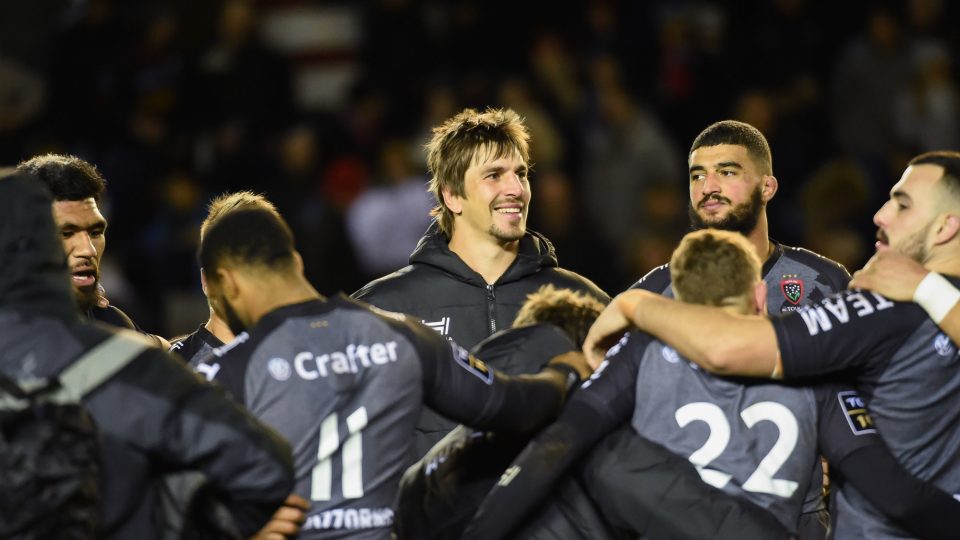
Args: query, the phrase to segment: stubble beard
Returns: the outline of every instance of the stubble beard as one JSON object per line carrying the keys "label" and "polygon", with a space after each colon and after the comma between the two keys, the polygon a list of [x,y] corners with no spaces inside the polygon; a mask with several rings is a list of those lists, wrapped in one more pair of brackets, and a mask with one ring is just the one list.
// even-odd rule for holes
{"label": "stubble beard", "polygon": [[925,240],[933,223],[930,223],[922,229],[904,239],[895,250],[902,254],[923,265],[929,258],[929,251],[926,247]]}
{"label": "stubble beard", "polygon": [[235,337],[246,330],[246,326],[240,319],[236,312],[229,303],[228,301],[224,300],[219,304],[222,306],[222,313],[219,314],[226,324]]}

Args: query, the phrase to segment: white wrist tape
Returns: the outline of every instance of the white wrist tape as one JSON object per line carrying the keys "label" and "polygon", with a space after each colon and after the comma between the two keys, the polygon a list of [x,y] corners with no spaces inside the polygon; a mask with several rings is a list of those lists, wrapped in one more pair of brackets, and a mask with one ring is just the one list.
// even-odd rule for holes
{"label": "white wrist tape", "polygon": [[960,299],[960,291],[951,284],[948,280],[938,273],[930,272],[924,278],[917,287],[913,297],[914,301],[922,307],[936,324],[940,323],[957,303]]}

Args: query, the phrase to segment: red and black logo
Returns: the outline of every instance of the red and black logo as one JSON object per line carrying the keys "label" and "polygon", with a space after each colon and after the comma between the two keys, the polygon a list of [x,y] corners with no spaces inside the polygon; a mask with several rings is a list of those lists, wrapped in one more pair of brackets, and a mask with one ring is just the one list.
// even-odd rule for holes
{"label": "red and black logo", "polygon": [[780,283],[782,293],[788,301],[795,305],[798,304],[803,297],[804,287],[803,281],[795,276],[784,276]]}

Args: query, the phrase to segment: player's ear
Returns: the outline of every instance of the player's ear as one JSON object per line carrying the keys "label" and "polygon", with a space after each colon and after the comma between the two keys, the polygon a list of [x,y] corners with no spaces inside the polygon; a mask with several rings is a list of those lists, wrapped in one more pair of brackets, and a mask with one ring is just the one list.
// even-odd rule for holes
{"label": "player's ear", "polygon": [[455,194],[449,186],[446,186],[441,189],[444,205],[453,213],[459,215],[462,211],[463,204],[460,196]]}
{"label": "player's ear", "polygon": [[208,288],[205,271],[202,267],[200,270],[201,287],[203,292],[205,296],[209,296],[208,292]]}
{"label": "player's ear", "polygon": [[960,233],[960,216],[953,214],[944,214],[939,217],[939,224],[937,228],[934,241],[936,245],[943,244],[948,242],[958,237],[958,233]]}
{"label": "player's ear", "polygon": [[762,188],[761,193],[763,202],[769,202],[774,196],[778,189],[778,181],[773,175],[762,175]]}
{"label": "player's ear", "polygon": [[763,315],[767,315],[767,285],[765,281],[761,280],[754,284],[753,299],[756,310],[756,314]]}
{"label": "player's ear", "polygon": [[238,277],[234,270],[222,267],[217,269],[217,275],[218,285],[223,297],[229,300],[234,300],[238,296],[240,287],[239,286]]}
{"label": "player's ear", "polygon": [[304,264],[301,256],[298,251],[294,250],[293,253],[293,261],[295,270],[298,275],[303,275],[304,271]]}

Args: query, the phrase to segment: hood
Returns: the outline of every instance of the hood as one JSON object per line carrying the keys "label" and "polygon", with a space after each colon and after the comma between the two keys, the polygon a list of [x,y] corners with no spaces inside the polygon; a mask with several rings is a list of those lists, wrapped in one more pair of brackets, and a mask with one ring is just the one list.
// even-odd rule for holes
{"label": "hood", "polygon": [[[466,265],[461,258],[449,249],[447,236],[440,231],[438,222],[434,220],[416,246],[409,259],[410,264],[425,264],[437,267],[466,281],[481,286],[487,286],[482,277]],[[496,283],[499,284],[517,280],[537,272],[543,268],[558,267],[558,260],[552,243],[543,235],[528,229],[524,236],[520,241],[519,251],[516,259]]]}
{"label": "hood", "polygon": [[59,317],[66,320],[78,319],[75,302],[67,271],[66,258],[52,215],[52,198],[45,184],[32,175],[4,168],[0,173],[0,278],[0,308],[16,310],[21,313]]}

